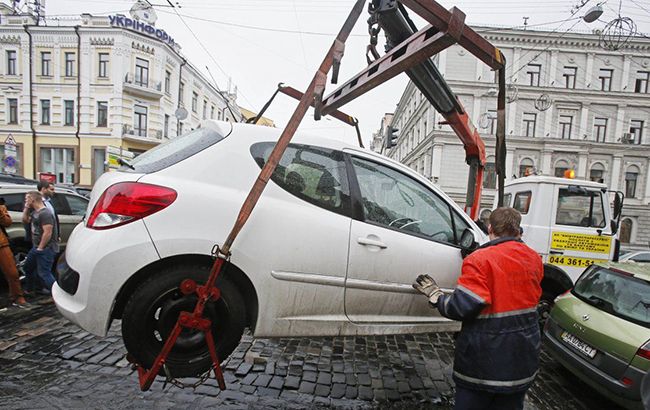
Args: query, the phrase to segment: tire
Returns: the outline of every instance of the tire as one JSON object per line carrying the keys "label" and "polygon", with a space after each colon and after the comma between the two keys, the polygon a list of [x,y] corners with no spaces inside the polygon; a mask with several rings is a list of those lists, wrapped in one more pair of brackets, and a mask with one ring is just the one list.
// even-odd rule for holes
{"label": "tire", "polygon": [[[183,295],[178,288],[183,279],[194,279],[199,285],[206,282],[211,266],[189,265],[178,265],[166,267],[140,285],[130,296],[126,304],[122,319],[122,335],[128,353],[140,364],[147,368],[151,367],[173,328],[181,311],[192,312],[198,299],[196,295]],[[246,310],[244,300],[235,284],[224,276],[222,271],[215,286],[221,290],[221,297],[216,301],[207,302],[203,315],[212,321],[212,332],[219,360],[225,360],[238,345],[246,325]],[[184,377],[197,376],[212,368],[212,363],[203,332],[184,329],[179,336],[166,361],[166,366],[173,377]],[[162,367],[159,374],[164,375]]]}
{"label": "tire", "polygon": [[542,295],[538,303],[537,307],[537,311],[539,320],[540,330],[544,331],[543,330],[552,308],[554,304],[554,301],[557,295],[551,292],[547,291],[543,291]]}

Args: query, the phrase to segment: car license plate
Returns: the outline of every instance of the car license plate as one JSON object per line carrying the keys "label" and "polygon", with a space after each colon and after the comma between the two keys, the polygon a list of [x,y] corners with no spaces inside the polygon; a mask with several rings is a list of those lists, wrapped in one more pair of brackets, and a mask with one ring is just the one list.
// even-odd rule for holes
{"label": "car license plate", "polygon": [[605,262],[607,260],[600,259],[584,258],[565,256],[549,255],[548,262],[554,265],[576,267],[581,268],[585,268],[595,263],[601,262]]}
{"label": "car license plate", "polygon": [[568,344],[590,358],[594,358],[597,352],[597,350],[587,344],[571,334],[565,331],[563,331],[561,335],[561,339]]}

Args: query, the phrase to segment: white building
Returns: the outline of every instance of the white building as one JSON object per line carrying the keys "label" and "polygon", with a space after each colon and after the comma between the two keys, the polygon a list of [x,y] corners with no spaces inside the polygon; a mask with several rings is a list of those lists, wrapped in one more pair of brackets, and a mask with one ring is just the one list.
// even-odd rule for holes
{"label": "white building", "polygon": [[[623,191],[626,197],[622,223],[621,239],[627,247],[647,247],[650,242],[650,115],[650,39],[634,38],[627,46],[615,51],[603,50],[596,34],[562,33],[484,28],[477,28],[488,40],[500,48],[506,57],[509,88],[506,127],[507,155],[506,170],[508,178],[523,176],[528,168],[546,175],[561,175],[566,169],[574,169],[578,178],[601,180],[613,190]],[[399,129],[398,145],[387,152],[378,135],[374,144],[390,157],[408,165],[437,183],[459,203],[464,204],[468,172],[461,143],[448,126],[438,125],[441,117],[410,82],[398,103],[391,125]],[[494,170],[494,154],[496,119],[496,92],[495,73],[460,46],[453,46],[437,56],[437,64],[484,138],[488,153],[483,206],[491,207],[496,190],[496,176]]]}
{"label": "white building", "polygon": [[[107,147],[139,153],[195,127],[205,118],[241,120],[241,114],[235,101],[237,92],[219,92],[180,52],[180,46],[162,29],[120,15],[97,17],[83,13],[76,25],[67,26],[50,26],[36,25],[36,18],[30,14],[15,14],[11,7],[0,3],[0,143],[5,142],[11,133],[17,144],[16,163],[7,160],[3,144],[3,170],[30,177],[42,172],[54,173],[58,182],[72,182],[90,186],[105,169]],[[179,108],[185,108],[189,115],[180,121],[175,115]]]}

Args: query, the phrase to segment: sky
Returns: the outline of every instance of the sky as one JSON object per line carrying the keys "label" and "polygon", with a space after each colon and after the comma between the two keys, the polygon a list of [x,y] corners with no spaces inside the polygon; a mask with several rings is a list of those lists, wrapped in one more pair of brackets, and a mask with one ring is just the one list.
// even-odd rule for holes
{"label": "sky", "polygon": [[[237,86],[239,105],[256,112],[265,104],[280,82],[303,91],[309,83],[354,4],[354,0],[185,0],[171,1],[176,6],[173,10],[165,0],[151,0],[158,17],[156,26],[168,32],[182,48],[181,52],[210,79],[207,66],[221,90]],[[585,31],[602,28],[619,15],[632,18],[641,32],[650,33],[650,3],[646,0],[601,0],[605,12],[599,21],[588,24],[578,18],[598,2],[591,0],[473,0],[441,1],[447,9],[455,6],[465,12],[467,24],[509,28],[521,26],[527,16],[527,24],[537,29],[555,30],[559,35],[569,29]],[[373,132],[379,129],[384,113],[393,112],[407,83],[406,75],[402,74],[341,108],[345,113],[357,117],[364,141],[367,145]],[[74,24],[69,20],[84,12],[99,15],[122,13],[127,15],[134,0],[46,0],[47,25]],[[339,77],[339,85],[366,67],[365,51],[369,41],[366,22],[368,15],[365,9],[346,44]],[[308,133],[355,142],[356,134],[353,128],[327,116],[319,121],[313,121],[313,111],[309,110],[299,130]],[[278,127],[285,127],[298,102],[279,94],[264,116],[273,119]],[[581,10],[572,17],[572,7],[586,2]],[[327,82],[326,95],[337,87]],[[419,28],[424,27],[424,21],[414,18]],[[383,52],[383,38],[377,49]]]}

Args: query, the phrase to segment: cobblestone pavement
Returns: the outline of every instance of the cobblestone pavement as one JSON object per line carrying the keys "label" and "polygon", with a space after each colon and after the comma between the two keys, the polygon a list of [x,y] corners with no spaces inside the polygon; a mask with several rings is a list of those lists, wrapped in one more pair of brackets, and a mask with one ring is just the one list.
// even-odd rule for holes
{"label": "cobblestone pavement", "polygon": [[[453,383],[451,373],[454,346],[452,333],[371,337],[340,337],[257,339],[245,334],[239,347],[223,364],[228,390],[221,392],[213,379],[194,389],[181,389],[171,386],[162,391],[163,383],[157,380],[149,392],[140,392],[137,377],[124,358],[125,350],[121,340],[118,323],[114,324],[107,338],[99,338],[84,332],[61,317],[50,300],[40,299],[29,309],[8,308],[0,310],[0,409],[101,408],[123,409],[132,408],[201,408],[219,405],[223,408],[346,408],[447,409],[453,406]],[[576,380],[543,352],[541,372],[528,394],[526,409],[616,409],[615,405],[608,402],[592,389]]]}

